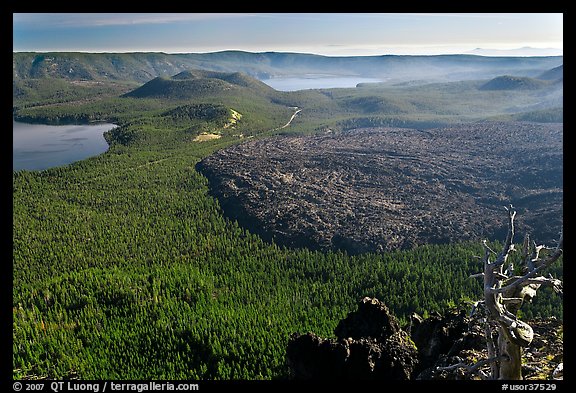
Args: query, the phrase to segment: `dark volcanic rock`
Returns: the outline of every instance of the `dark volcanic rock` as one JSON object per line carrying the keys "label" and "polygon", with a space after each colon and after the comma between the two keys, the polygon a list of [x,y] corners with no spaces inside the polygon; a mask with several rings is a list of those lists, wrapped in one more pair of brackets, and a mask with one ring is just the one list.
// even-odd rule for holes
{"label": "dark volcanic rock", "polygon": [[352,254],[406,248],[425,243],[446,243],[458,241],[501,238],[503,206],[513,204],[523,221],[516,222],[519,233],[530,231],[538,243],[553,243],[562,221],[563,181],[563,124],[501,123],[481,122],[428,130],[393,128],[362,129],[311,136],[278,137],[249,142],[222,150],[200,162],[197,167],[210,181],[211,191],[219,200],[226,214],[267,240],[274,239],[278,244],[315,249],[343,249]]}
{"label": "dark volcanic rock", "polygon": [[[471,320],[464,310],[449,311],[444,315],[434,314],[425,320],[414,313],[410,320],[410,335],[398,327],[397,321],[384,304],[376,299],[365,298],[360,301],[357,309],[340,322],[335,330],[336,339],[324,339],[312,333],[292,335],[288,342],[286,355],[292,378],[302,380],[448,380],[479,379],[478,375],[467,374],[465,367],[453,367],[459,365],[471,366],[487,358],[486,341],[484,335],[484,326],[479,319]],[[535,338],[529,346],[523,349],[523,374],[526,379],[563,379],[563,322],[550,317],[527,322],[534,328]],[[485,364],[481,368],[485,374],[489,372],[490,364]]]}
{"label": "dark volcanic rock", "polygon": [[341,343],[323,339],[312,333],[308,333],[303,335],[293,334],[289,341],[287,349],[287,358],[295,379],[324,379],[343,378],[346,361],[349,355],[349,347]]}
{"label": "dark volcanic rock", "polygon": [[369,337],[383,340],[401,330],[394,315],[390,313],[386,305],[377,299],[366,297],[359,302],[357,311],[349,313],[347,317],[339,322],[334,332],[337,337],[342,340],[348,338],[358,339],[364,337]]}
{"label": "dark volcanic rock", "polygon": [[295,379],[328,379],[365,380],[409,380],[418,361],[416,348],[406,333],[400,329],[394,316],[390,314],[386,306],[376,299],[364,298],[360,303],[357,311],[350,313],[346,319],[341,321],[336,329],[337,340],[322,339],[311,333],[301,335],[295,334],[291,336],[287,348],[287,360]]}
{"label": "dark volcanic rock", "polygon": [[485,347],[485,342],[481,331],[471,330],[469,328],[470,319],[466,316],[466,310],[462,310],[455,312],[448,312],[445,316],[435,313],[428,318],[423,320],[416,315],[411,316],[411,324],[410,335],[417,347],[420,361],[418,370],[423,370],[435,364],[442,355],[451,356],[458,355],[461,351],[470,349],[481,350]]}
{"label": "dark volcanic rock", "polygon": [[[465,368],[454,368],[454,365],[461,364],[471,366],[487,358],[486,342],[484,336],[484,328],[480,322],[472,323],[469,330],[461,333],[461,329],[468,318],[461,314],[450,313],[442,317],[434,316],[428,325],[413,326],[414,336],[414,341],[423,344],[419,349],[420,362],[412,377],[421,380],[448,380],[479,379],[479,376],[472,376],[466,373]],[[526,321],[535,331],[535,338],[529,346],[522,349],[522,373],[525,380],[562,379],[558,374],[557,370],[563,368],[563,323],[553,318]],[[444,345],[425,346],[426,340],[443,342]],[[488,374],[490,366],[486,365],[481,368]],[[439,348],[443,346],[442,350],[429,351],[431,347]],[[449,340],[446,336],[452,336]]]}

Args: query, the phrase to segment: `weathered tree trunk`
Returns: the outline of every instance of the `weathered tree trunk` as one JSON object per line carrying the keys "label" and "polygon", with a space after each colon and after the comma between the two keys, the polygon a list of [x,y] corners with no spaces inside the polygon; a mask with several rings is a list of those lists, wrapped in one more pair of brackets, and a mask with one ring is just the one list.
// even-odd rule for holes
{"label": "weathered tree trunk", "polygon": [[500,365],[498,373],[498,379],[505,380],[522,380],[521,363],[521,355],[522,351],[521,347],[510,340],[506,329],[500,326],[499,331],[498,343],[499,353],[507,357],[500,361]]}
{"label": "weathered tree trunk", "polygon": [[[529,301],[536,295],[536,291],[542,286],[551,286],[557,293],[562,293],[562,282],[552,277],[539,276],[543,270],[551,265],[562,255],[563,237],[561,232],[557,247],[553,249],[531,243],[528,235],[524,238],[523,253],[523,259],[519,267],[522,275],[515,275],[518,270],[508,258],[511,252],[515,251],[513,240],[514,234],[514,220],[516,213],[511,205],[508,209],[508,223],[509,229],[504,245],[493,262],[490,257],[496,253],[488,247],[487,242],[483,243],[485,251],[484,260],[484,271],[472,277],[483,277],[484,299],[480,302],[487,312],[486,325],[486,336],[489,359],[492,363],[489,378],[505,380],[521,380],[522,348],[529,346],[534,336],[533,329],[529,325],[518,319],[517,314],[524,301]],[[498,338],[496,344],[492,338],[492,326],[498,326]],[[540,257],[540,250],[553,250],[552,254],[542,260]],[[469,366],[469,370],[477,370],[475,366]]]}

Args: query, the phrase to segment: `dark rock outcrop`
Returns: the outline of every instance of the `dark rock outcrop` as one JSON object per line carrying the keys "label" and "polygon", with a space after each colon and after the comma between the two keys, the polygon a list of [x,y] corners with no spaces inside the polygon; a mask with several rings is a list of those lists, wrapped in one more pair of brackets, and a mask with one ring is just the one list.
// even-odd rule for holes
{"label": "dark rock outcrop", "polygon": [[287,350],[287,358],[295,379],[330,379],[343,375],[345,363],[349,355],[349,348],[341,343],[323,339],[311,333],[301,335],[297,334],[293,334],[290,339]]}
{"label": "dark rock outcrop", "polygon": [[389,310],[385,304],[374,298],[366,297],[359,302],[357,311],[349,313],[347,317],[339,322],[334,332],[337,337],[342,340],[347,338],[358,339],[365,337],[369,337],[381,340],[386,339],[401,330],[395,317]]}
{"label": "dark rock outcrop", "polygon": [[[459,329],[470,320],[462,313],[449,313],[443,317],[432,316],[430,322],[415,326],[412,318],[413,325],[412,330],[415,334],[414,341],[424,345],[418,348],[421,362],[413,374],[413,379],[424,380],[457,380],[480,379],[476,376],[468,375],[464,367],[457,368],[453,365],[462,364],[471,366],[478,362],[487,358],[486,343],[484,336],[483,325],[474,322],[463,332]],[[529,346],[523,349],[522,359],[522,374],[526,380],[545,380],[562,379],[561,370],[563,366],[563,327],[562,322],[552,318],[534,320],[527,322],[534,328],[535,338]],[[489,373],[489,365],[485,365],[482,370]],[[423,344],[429,341],[431,345]]]}
{"label": "dark rock outcrop", "polygon": [[512,203],[522,214],[523,220],[517,224],[517,231],[531,233],[539,242],[547,243],[556,238],[563,214],[563,128],[563,124],[503,123],[480,122],[426,130],[402,128],[370,128],[305,136],[277,137],[248,142],[221,150],[199,162],[197,168],[209,179],[211,192],[219,201],[226,215],[262,238],[285,246],[327,250],[340,249],[352,254],[411,248],[416,245],[430,243],[449,243],[487,238],[502,238],[502,207]]}
{"label": "dark rock outcrop", "polygon": [[[462,380],[480,377],[467,374],[466,367],[454,367],[460,365],[471,366],[487,357],[483,325],[476,320],[471,320],[466,310],[451,310],[442,315],[436,313],[425,319],[416,314],[410,316],[409,334],[400,328],[395,317],[384,304],[377,299],[366,297],[359,302],[357,310],[348,314],[346,318],[340,321],[335,330],[336,339],[324,339],[312,333],[294,334],[290,337],[287,348],[287,361],[293,379],[304,380]],[[563,379],[563,322],[552,318],[528,322],[534,327],[535,338],[529,347],[524,349],[523,373],[526,379]],[[489,365],[485,365],[483,370],[488,373]]]}
{"label": "dark rock outcrop", "polygon": [[407,333],[401,330],[396,319],[384,304],[376,299],[365,298],[360,301],[357,311],[351,313],[339,323],[335,331],[337,339],[323,339],[312,333],[291,335],[287,349],[287,359],[294,379],[326,379],[365,380],[410,380],[417,363],[417,350]]}
{"label": "dark rock outcrop", "polygon": [[420,370],[432,366],[441,354],[447,354],[458,339],[459,341],[468,329],[468,325],[464,310],[457,314],[451,313],[444,317],[437,313],[432,314],[429,318],[422,320],[413,315],[411,319],[412,324],[410,334],[416,345],[421,359]]}
{"label": "dark rock outcrop", "polygon": [[420,361],[415,375],[430,368],[424,375],[428,375],[428,379],[432,379],[432,371],[438,367],[443,367],[444,363],[454,364],[454,358],[462,355],[462,351],[473,350],[485,350],[485,341],[480,326],[471,326],[466,310],[448,312],[443,316],[434,312],[429,318],[423,319],[416,314],[411,315],[410,334],[417,347]]}

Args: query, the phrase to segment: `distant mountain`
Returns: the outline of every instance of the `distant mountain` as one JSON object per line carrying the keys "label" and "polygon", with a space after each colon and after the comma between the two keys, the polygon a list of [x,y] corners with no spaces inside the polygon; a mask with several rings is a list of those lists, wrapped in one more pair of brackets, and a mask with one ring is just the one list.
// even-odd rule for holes
{"label": "distant mountain", "polygon": [[563,65],[559,66],[545,72],[537,77],[539,78],[537,79],[548,80],[556,80],[563,79]]}
{"label": "distant mountain", "polygon": [[538,89],[548,84],[543,81],[532,78],[506,75],[497,77],[480,86],[480,90],[533,90]]}
{"label": "distant mountain", "polygon": [[253,92],[261,95],[272,94],[275,92],[271,87],[253,78],[241,73],[229,73],[200,70],[188,70],[179,73],[171,77],[157,77],[138,88],[124,95],[130,97],[144,98],[149,97],[155,98],[186,99],[210,96],[229,95],[245,92]]}
{"label": "distant mountain", "polygon": [[44,78],[55,78],[73,81],[81,80],[100,81],[130,81],[140,83],[148,82],[157,77],[167,77],[191,69],[206,70],[231,73],[240,72],[261,80],[281,76],[302,76],[310,74],[350,75],[379,78],[397,81],[407,81],[417,79],[425,79],[435,81],[445,81],[487,79],[505,74],[532,77],[563,64],[563,56],[543,57],[488,57],[467,55],[411,56],[398,56],[394,55],[335,57],[296,53],[282,53],[274,52],[256,53],[237,51],[222,51],[224,52],[177,54],[151,53],[35,53],[31,52],[13,53],[13,80],[20,80]]}
{"label": "distant mountain", "polygon": [[521,47],[523,48],[507,49],[493,49],[477,48],[467,53],[475,55],[486,56],[528,56],[532,57],[537,56],[563,56],[563,50],[554,48],[543,48]]}

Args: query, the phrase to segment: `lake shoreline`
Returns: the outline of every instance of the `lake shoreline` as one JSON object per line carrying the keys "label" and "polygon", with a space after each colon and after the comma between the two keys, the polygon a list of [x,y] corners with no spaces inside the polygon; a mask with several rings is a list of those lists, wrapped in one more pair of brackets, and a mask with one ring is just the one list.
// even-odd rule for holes
{"label": "lake shoreline", "polygon": [[76,117],[72,115],[65,117],[61,117],[54,119],[45,117],[31,116],[25,116],[13,114],[13,121],[29,124],[38,125],[62,126],[87,125],[110,124],[109,121],[103,120],[93,120],[82,116],[80,117]]}
{"label": "lake shoreline", "polygon": [[104,133],[118,126],[112,123],[58,124],[60,125],[22,122],[13,117],[13,171],[22,170],[42,170],[69,164],[102,154],[108,150],[109,146],[104,137]]}

